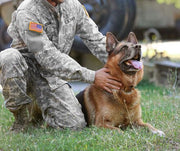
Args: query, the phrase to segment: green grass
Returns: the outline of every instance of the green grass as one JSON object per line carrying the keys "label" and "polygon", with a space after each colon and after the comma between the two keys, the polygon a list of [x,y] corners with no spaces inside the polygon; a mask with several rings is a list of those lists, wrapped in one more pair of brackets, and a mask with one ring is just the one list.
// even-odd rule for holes
{"label": "green grass", "polygon": [[157,87],[143,80],[138,87],[141,92],[142,97],[141,101],[142,109],[143,120],[150,123],[157,128],[165,132],[167,137],[162,138],[149,132],[145,129],[135,129],[128,128],[121,134],[117,133],[117,131],[114,131],[95,127],[87,128],[81,131],[76,131],[64,130],[62,131],[50,129],[45,128],[45,126],[37,127],[39,128],[30,127],[27,132],[15,134],[9,131],[9,129],[13,122],[13,117],[9,111],[5,109],[2,97],[0,99],[0,151],[40,151],[86,151],[84,150],[93,151],[152,151],[157,150],[163,151],[180,150],[180,91],[167,88]]}

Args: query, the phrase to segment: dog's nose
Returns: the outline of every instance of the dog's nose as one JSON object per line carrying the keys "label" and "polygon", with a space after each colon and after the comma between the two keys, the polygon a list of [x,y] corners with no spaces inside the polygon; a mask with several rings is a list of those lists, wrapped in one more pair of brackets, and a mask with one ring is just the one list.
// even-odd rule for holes
{"label": "dog's nose", "polygon": [[141,45],[137,45],[136,44],[135,49],[141,49]]}

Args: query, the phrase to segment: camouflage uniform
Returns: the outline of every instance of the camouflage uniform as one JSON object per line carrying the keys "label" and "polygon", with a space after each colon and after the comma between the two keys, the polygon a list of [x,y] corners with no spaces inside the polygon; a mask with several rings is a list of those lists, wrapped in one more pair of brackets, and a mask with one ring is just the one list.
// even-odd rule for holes
{"label": "camouflage uniform", "polygon": [[[68,55],[72,46],[75,34],[79,35],[80,37],[93,54],[103,62],[106,62],[107,54],[105,50],[105,37],[99,32],[97,27],[93,21],[89,18],[81,4],[76,0],[65,0],[63,3],[59,4],[55,7],[49,4],[47,0],[25,0],[13,14],[12,17],[12,21],[8,29],[8,33],[13,39],[11,48],[3,51],[0,54],[1,83],[3,88],[3,94],[6,101],[5,103],[7,108],[11,111],[17,110],[24,104],[31,103],[34,98],[41,109],[44,120],[53,127],[78,129],[76,128],[82,128],[86,125],[83,114],[81,110],[81,107],[67,81],[72,80],[79,80],[87,82],[93,82],[95,77],[95,71],[90,70],[82,67]],[[29,22],[35,22],[43,25],[43,32],[40,33],[29,30]]]}

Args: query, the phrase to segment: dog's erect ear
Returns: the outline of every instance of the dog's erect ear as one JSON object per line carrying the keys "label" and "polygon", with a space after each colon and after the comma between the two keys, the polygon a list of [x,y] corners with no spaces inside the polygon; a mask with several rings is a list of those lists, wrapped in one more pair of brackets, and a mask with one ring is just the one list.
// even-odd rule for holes
{"label": "dog's erect ear", "polygon": [[138,42],[136,36],[133,32],[130,32],[127,39],[127,42],[132,42],[130,43],[137,44]]}
{"label": "dog's erect ear", "polygon": [[107,31],[106,38],[106,50],[109,54],[113,52],[113,51],[117,45],[118,44],[118,40],[116,38],[112,33],[108,32]]}

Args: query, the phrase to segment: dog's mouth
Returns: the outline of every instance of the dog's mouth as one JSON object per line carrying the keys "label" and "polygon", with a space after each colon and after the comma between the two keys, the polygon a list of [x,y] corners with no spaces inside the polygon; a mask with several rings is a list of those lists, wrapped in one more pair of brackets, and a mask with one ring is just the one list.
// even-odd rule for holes
{"label": "dog's mouth", "polygon": [[140,58],[137,54],[135,57],[129,60],[124,61],[123,64],[133,70],[133,69],[136,70],[141,70],[142,68],[142,63],[139,58]]}
{"label": "dog's mouth", "polygon": [[143,68],[143,65],[141,61],[141,51],[137,51],[133,50],[134,51],[131,51],[127,54],[125,55],[126,57],[122,59],[120,63],[120,67],[122,71],[128,74],[135,74],[135,73]]}

